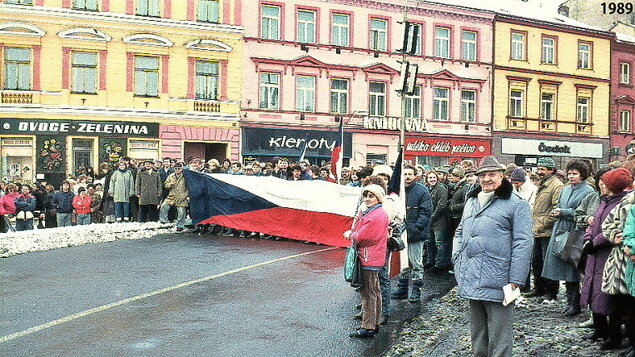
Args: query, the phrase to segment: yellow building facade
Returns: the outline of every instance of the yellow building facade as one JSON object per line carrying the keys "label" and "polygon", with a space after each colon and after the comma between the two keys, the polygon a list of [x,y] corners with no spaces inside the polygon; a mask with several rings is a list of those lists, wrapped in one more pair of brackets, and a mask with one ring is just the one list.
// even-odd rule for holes
{"label": "yellow building facade", "polygon": [[498,15],[495,24],[493,123],[494,139],[493,152],[506,160],[527,167],[534,166],[539,156],[553,156],[561,167],[571,158],[584,158],[596,163],[606,161],[608,155],[611,34],[600,30],[502,15]]}
{"label": "yellow building facade", "polygon": [[242,28],[239,24],[240,2],[230,1],[110,0],[5,0],[0,6],[0,43],[1,59],[0,148],[2,179],[28,181],[38,178],[56,182],[65,176],[74,174],[81,166],[97,168],[103,162],[113,163],[125,155],[138,160],[168,158],[186,159],[190,157],[237,159],[239,147],[239,119],[241,86]]}

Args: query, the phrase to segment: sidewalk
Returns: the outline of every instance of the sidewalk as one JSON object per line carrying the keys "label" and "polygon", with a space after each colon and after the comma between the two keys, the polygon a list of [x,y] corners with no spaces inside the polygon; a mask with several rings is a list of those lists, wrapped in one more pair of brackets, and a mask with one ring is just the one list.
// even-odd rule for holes
{"label": "sidewalk", "polygon": [[74,246],[90,243],[99,243],[125,239],[138,239],[147,238],[159,234],[171,232],[172,224],[163,224],[156,222],[141,223],[135,222],[127,223],[99,224],[43,229],[38,229],[27,231],[0,233],[0,258],[37,251],[43,251],[58,248]]}

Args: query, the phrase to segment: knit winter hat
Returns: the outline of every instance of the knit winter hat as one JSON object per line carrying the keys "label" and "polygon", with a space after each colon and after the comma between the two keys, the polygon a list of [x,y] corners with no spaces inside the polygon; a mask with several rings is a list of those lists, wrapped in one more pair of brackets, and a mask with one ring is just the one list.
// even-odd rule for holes
{"label": "knit winter hat", "polygon": [[540,157],[537,162],[537,167],[541,167],[554,168],[556,167],[556,164],[552,157]]}
{"label": "knit winter hat", "polygon": [[486,156],[482,159],[481,164],[476,173],[477,175],[484,172],[493,171],[504,171],[503,167],[501,165],[497,159],[493,156],[491,155],[487,155],[489,156]]}
{"label": "knit winter hat", "polygon": [[607,172],[602,175],[601,179],[612,193],[618,193],[622,191],[628,187],[633,183],[633,178],[629,170],[622,168],[617,168]]}
{"label": "knit winter hat", "polygon": [[363,187],[362,196],[366,192],[371,192],[378,199],[379,203],[382,203],[384,199],[385,194],[385,190],[380,186],[375,184],[371,184]]}
{"label": "knit winter hat", "polygon": [[451,172],[452,175],[456,177],[463,178],[465,175],[465,171],[460,167],[455,167]]}
{"label": "knit winter hat", "polygon": [[524,169],[520,167],[516,167],[512,172],[510,176],[510,181],[515,182],[525,182],[526,180],[526,173]]}
{"label": "knit winter hat", "polygon": [[391,167],[387,165],[375,165],[373,169],[372,175],[384,174],[390,177],[392,177],[392,175],[393,171]]}

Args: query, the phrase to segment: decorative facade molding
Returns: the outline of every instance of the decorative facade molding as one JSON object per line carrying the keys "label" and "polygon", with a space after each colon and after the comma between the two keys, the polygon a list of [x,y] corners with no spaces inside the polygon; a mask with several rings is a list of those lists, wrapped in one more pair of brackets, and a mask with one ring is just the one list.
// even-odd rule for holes
{"label": "decorative facade molding", "polygon": [[185,47],[191,49],[211,51],[230,52],[234,49],[232,47],[220,41],[209,39],[198,39],[189,42],[185,44]]}
{"label": "decorative facade molding", "polygon": [[618,104],[631,105],[635,105],[635,99],[628,95],[623,95],[616,98],[615,101]]}
{"label": "decorative facade molding", "polygon": [[172,47],[174,43],[168,39],[154,34],[140,33],[142,34],[137,34],[126,37],[122,39],[124,43],[152,46],[167,47]]}
{"label": "decorative facade molding", "polygon": [[0,35],[10,35],[27,36],[42,37],[47,33],[45,31],[34,25],[26,23],[18,22],[8,22],[0,24]]}
{"label": "decorative facade molding", "polygon": [[58,36],[63,38],[94,41],[107,42],[111,41],[112,37],[101,31],[94,28],[70,28],[72,29],[65,30],[58,33]]}

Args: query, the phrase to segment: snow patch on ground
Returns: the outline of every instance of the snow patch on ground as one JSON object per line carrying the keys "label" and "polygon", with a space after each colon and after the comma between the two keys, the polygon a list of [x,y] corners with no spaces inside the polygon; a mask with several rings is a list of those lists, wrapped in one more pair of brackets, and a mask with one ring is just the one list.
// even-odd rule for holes
{"label": "snow patch on ground", "polygon": [[37,251],[44,251],[59,248],[75,246],[91,243],[99,243],[127,239],[139,239],[148,238],[158,234],[171,232],[173,225],[155,222],[139,223],[134,221],[129,223],[99,224],[33,230],[0,234],[0,257],[8,257],[14,255]]}

